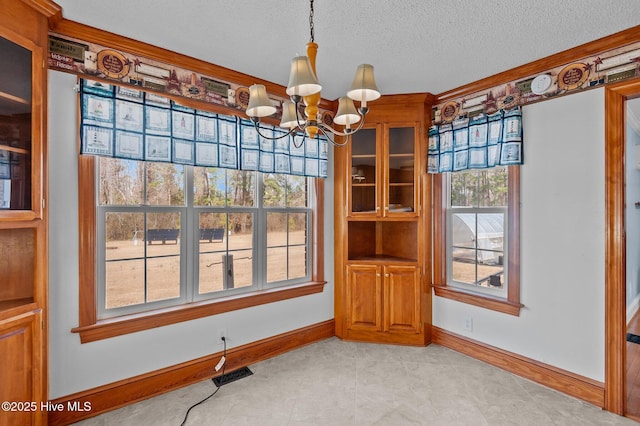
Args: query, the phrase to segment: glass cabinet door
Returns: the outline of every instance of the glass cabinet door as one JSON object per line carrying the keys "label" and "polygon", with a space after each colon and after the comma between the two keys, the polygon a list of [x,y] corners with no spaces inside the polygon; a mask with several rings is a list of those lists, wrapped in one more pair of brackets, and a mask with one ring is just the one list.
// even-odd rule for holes
{"label": "glass cabinet door", "polygon": [[412,125],[411,127],[392,127],[388,128],[388,157],[386,174],[388,181],[387,199],[385,206],[386,213],[391,214],[411,213],[415,212],[415,172],[414,168],[415,154],[415,129]]}
{"label": "glass cabinet door", "polygon": [[7,39],[0,37],[0,108],[0,211],[13,210],[32,210],[32,205],[32,97],[32,52],[25,48]]}
{"label": "glass cabinet door", "polygon": [[376,129],[362,129],[351,136],[351,162],[350,191],[351,213],[371,213],[375,214],[378,210],[379,203],[377,199],[378,195],[376,188],[377,174],[377,140]]}

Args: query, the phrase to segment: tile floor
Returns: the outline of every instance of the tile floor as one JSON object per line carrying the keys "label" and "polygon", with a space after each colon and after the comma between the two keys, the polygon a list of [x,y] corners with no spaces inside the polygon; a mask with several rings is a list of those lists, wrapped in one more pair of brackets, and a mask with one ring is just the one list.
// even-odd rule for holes
{"label": "tile floor", "polygon": [[[435,345],[421,348],[346,342],[331,338],[250,366],[253,375],[222,386],[216,395],[190,412],[186,425],[332,425],[536,425],[636,425],[634,421],[624,418],[445,348]],[[101,426],[180,425],[189,407],[212,393],[216,386],[208,380],[77,423],[84,426]]]}

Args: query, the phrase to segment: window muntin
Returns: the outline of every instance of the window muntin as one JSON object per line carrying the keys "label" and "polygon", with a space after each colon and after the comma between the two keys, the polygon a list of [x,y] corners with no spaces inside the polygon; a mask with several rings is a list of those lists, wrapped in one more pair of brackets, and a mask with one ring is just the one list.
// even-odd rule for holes
{"label": "window muntin", "polygon": [[449,173],[447,184],[447,283],[451,286],[482,293],[487,293],[505,298],[507,294],[507,244],[508,190],[507,169],[502,166],[490,169]]}
{"label": "window muntin", "polygon": [[[272,287],[304,282],[311,279],[311,210],[309,206],[308,177],[262,174],[258,172],[197,167],[107,158],[100,158],[98,162],[98,195],[97,218],[98,246],[98,318],[104,318]],[[267,222],[280,224],[271,232],[267,231]],[[262,235],[258,229],[266,229]]]}

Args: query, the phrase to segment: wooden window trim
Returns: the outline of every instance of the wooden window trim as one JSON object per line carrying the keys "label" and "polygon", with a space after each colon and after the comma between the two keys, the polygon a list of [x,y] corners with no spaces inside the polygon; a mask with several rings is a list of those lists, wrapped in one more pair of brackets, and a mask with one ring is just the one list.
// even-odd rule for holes
{"label": "wooden window trim", "polygon": [[520,302],[520,245],[519,241],[520,223],[520,166],[508,166],[508,279],[507,298],[499,298],[488,295],[467,291],[447,285],[446,262],[446,207],[445,196],[446,192],[444,175],[440,174],[434,175],[434,286],[434,295],[519,317],[520,309],[524,306]]}
{"label": "wooden window trim", "polygon": [[80,335],[81,344],[153,328],[259,305],[323,292],[325,283],[324,278],[324,264],[323,260],[324,246],[323,228],[324,224],[324,179],[314,179],[315,199],[312,206],[313,212],[313,235],[312,280],[307,283],[257,291],[247,294],[192,303],[140,313],[102,320],[97,320],[96,309],[96,240],[95,157],[80,155],[78,164],[79,176],[79,297],[79,326],[70,330]]}

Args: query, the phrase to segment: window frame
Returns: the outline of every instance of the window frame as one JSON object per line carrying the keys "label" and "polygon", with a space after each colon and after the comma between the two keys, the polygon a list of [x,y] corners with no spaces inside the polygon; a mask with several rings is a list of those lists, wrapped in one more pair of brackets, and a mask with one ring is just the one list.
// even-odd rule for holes
{"label": "window frame", "polygon": [[507,237],[506,248],[507,260],[505,268],[507,287],[507,297],[501,297],[455,286],[448,283],[447,258],[448,254],[447,235],[449,228],[447,224],[448,211],[447,204],[448,190],[447,186],[448,180],[444,174],[433,174],[434,186],[433,194],[434,216],[433,227],[434,239],[433,286],[435,295],[510,315],[519,316],[522,306],[520,299],[520,166],[508,166],[507,221]]}
{"label": "window frame", "polygon": [[264,286],[262,290],[193,302],[99,320],[97,314],[97,245],[98,241],[96,205],[96,160],[94,156],[79,155],[78,161],[79,227],[79,326],[70,330],[80,335],[81,344],[162,326],[245,308],[322,292],[326,283],[324,279],[324,264],[323,260],[324,244],[323,230],[324,226],[324,178],[311,178],[313,187],[308,188],[312,195],[309,199],[309,207],[311,211],[311,260],[310,265],[311,281],[279,287]]}

